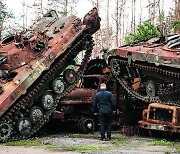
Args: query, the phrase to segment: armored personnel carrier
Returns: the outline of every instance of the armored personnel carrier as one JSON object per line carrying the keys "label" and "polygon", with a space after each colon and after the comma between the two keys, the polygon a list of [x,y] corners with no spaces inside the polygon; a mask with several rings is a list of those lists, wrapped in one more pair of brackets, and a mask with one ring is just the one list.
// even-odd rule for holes
{"label": "armored personnel carrier", "polygon": [[[47,14],[27,31],[5,38],[0,45],[0,142],[4,142],[8,140],[15,140],[27,138],[35,134],[48,119],[55,109],[57,104],[56,102],[73,89],[82,74],[93,49],[93,41],[91,35],[97,31],[100,27],[100,19],[96,8],[94,8],[88,13],[87,13],[82,21],[75,16],[65,17],[58,17],[55,11],[51,11]],[[77,72],[66,68],[73,63],[73,60],[81,50],[85,50],[85,55]],[[63,73],[64,81],[58,76]]]}
{"label": "armored personnel carrier", "polygon": [[158,38],[154,38],[144,42],[140,42],[133,44],[124,46],[111,50],[108,54],[108,62],[113,74],[115,77],[127,92],[136,98],[145,102],[150,103],[154,102],[163,104],[176,106],[180,106],[180,45],[180,35],[178,34],[166,38],[164,37]]}

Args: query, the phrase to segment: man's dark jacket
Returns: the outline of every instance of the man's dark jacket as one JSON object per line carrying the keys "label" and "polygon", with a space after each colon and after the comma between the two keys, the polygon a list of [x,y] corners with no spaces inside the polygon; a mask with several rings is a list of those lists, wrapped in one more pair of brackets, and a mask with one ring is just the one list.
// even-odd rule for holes
{"label": "man's dark jacket", "polygon": [[93,102],[93,108],[95,112],[96,109],[98,105],[99,113],[100,115],[104,113],[112,113],[113,108],[114,110],[115,104],[116,106],[115,100],[111,92],[104,90],[102,90],[98,92],[95,96]]}

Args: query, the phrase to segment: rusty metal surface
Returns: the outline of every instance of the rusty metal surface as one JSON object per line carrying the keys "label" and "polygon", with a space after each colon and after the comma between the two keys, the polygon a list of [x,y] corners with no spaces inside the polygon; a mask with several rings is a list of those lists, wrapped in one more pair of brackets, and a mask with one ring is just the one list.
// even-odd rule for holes
{"label": "rusty metal surface", "polygon": [[[18,39],[18,43],[24,47],[21,48],[15,47],[16,39],[8,44],[2,44],[1,53],[7,53],[8,57],[8,61],[7,64],[1,64],[0,68],[2,68],[7,70],[16,72],[17,74],[13,79],[13,80],[5,84],[1,84],[4,90],[4,91],[0,96],[0,117],[18,98],[18,97],[25,93],[28,88],[40,75],[44,71],[48,69],[54,60],[56,58],[65,51],[69,44],[85,30],[90,28],[95,24],[88,20],[92,14],[88,14],[86,21],[87,25],[83,24],[79,19],[74,16],[68,18],[62,19],[58,19],[57,16],[53,17],[43,17],[42,21],[39,21],[39,24],[33,29],[31,33],[32,37],[28,38],[29,45],[27,46],[24,45],[23,42],[29,32],[24,33],[26,34],[21,34],[20,38]],[[46,46],[43,50],[38,52],[34,51],[35,42],[39,42],[37,41],[45,42]],[[54,38],[48,38],[49,32]],[[58,32],[54,32],[55,26]],[[93,27],[94,31],[98,29]]]}
{"label": "rusty metal surface", "polygon": [[133,62],[137,61],[146,62],[157,65],[158,66],[166,66],[171,67],[180,68],[180,49],[172,49],[166,50],[164,49],[168,47],[167,46],[163,46],[158,44],[157,43],[155,48],[154,48],[150,46],[142,46],[144,45],[138,46],[130,46],[122,47],[118,49],[113,49],[109,54],[114,56],[118,56],[121,55],[121,57],[127,58],[128,54],[131,53],[131,57]]}
{"label": "rusty metal surface", "polygon": [[[80,84],[84,85],[82,87],[78,87],[73,90],[69,93],[63,98],[61,100],[59,103],[60,104],[91,104],[95,95],[99,90],[100,84],[103,82],[107,82],[111,79],[112,81],[112,77],[108,77],[105,75],[93,74],[95,75],[84,75],[83,78],[84,82]],[[114,93],[112,94],[116,95],[116,89],[114,89]]]}
{"label": "rusty metal surface", "polygon": [[163,124],[165,125],[160,124],[156,124],[145,121],[139,121],[138,125],[139,127],[140,128],[150,130],[165,131],[167,132],[180,133],[180,126],[170,125]]}
{"label": "rusty metal surface", "polygon": [[126,91],[131,95],[144,102],[149,103],[153,103],[153,102],[170,105],[180,106],[180,101],[179,97],[180,91],[180,75],[179,71],[180,67],[180,54],[179,56],[180,50],[179,44],[180,38],[179,40],[180,35],[169,38],[169,42],[165,42],[162,38],[154,38],[148,41],[120,47],[111,50],[108,54],[108,63],[111,69],[114,76],[119,82]]}
{"label": "rusty metal surface", "polygon": [[[100,25],[100,20],[96,8],[94,8],[84,17],[86,18],[84,23],[78,18],[76,16],[64,17],[59,18],[55,11],[50,11],[30,29],[26,31],[4,39],[1,44],[0,51],[0,120],[0,129],[5,125],[10,127],[10,134],[5,135],[0,131],[0,141],[7,140],[12,132],[11,133],[11,128],[15,129],[13,125],[11,124],[15,117],[20,119],[19,114],[24,115],[26,119],[21,119],[27,121],[26,113],[31,114],[29,111],[36,101],[36,97],[40,97],[45,90],[43,88],[49,84],[51,79],[53,81],[58,70],[62,72],[69,64],[69,57],[75,58],[76,55],[82,50],[88,51],[84,58],[81,65],[85,65],[90,56],[93,45],[91,35],[99,29]],[[48,118],[55,108],[52,106],[51,110],[47,111],[47,118],[40,124],[34,128],[29,135],[18,134],[13,138],[24,138],[29,136],[38,130],[41,126]],[[68,87],[67,85],[67,90],[62,94],[62,98],[66,93],[66,91],[70,91],[74,86]],[[27,112],[22,110],[26,107],[28,107]],[[78,70],[83,72],[83,66]],[[46,95],[49,97],[47,101],[53,97]],[[86,42],[87,47],[83,46]],[[42,104],[35,104],[40,106]],[[39,78],[38,82],[35,81]],[[28,93],[26,98],[27,91]]]}
{"label": "rusty metal surface", "polygon": [[91,104],[92,102],[92,100],[94,96],[97,92],[97,90],[93,89],[80,89],[76,88],[76,89],[67,94],[61,101],[60,104],[84,104],[88,103]]}
{"label": "rusty metal surface", "polygon": [[137,121],[141,119],[141,113],[142,109],[137,109],[133,106],[131,101],[128,95],[124,90],[112,76],[110,70],[107,66],[105,60],[101,59],[93,59],[88,62],[85,73],[80,81],[74,90],[69,93],[58,102],[58,106],[52,116],[53,119],[58,119],[62,122],[73,122],[77,124],[77,128],[83,133],[86,126],[82,126],[81,118],[85,121],[91,118],[91,122],[93,120],[95,124],[98,124],[98,110],[94,116],[92,108],[92,101],[95,95],[100,89],[100,84],[104,82],[107,84],[107,89],[112,92],[114,96],[117,103],[116,107],[113,112],[113,118],[112,125],[117,126],[128,126],[123,128],[119,130],[128,135],[134,135],[136,128],[130,127],[137,124]]}
{"label": "rusty metal surface", "polygon": [[[180,133],[180,107],[175,106],[171,106],[154,103],[153,103],[148,106],[148,109],[144,110],[142,116],[142,120],[138,122],[140,128],[152,130],[156,130],[163,131],[173,132]],[[169,116],[169,118],[167,114],[164,113],[167,113],[171,115]]]}

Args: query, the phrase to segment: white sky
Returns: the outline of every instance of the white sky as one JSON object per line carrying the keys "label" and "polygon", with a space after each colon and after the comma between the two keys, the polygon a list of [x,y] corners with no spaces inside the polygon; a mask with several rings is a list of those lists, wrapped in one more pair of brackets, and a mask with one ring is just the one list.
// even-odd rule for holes
{"label": "white sky", "polygon": [[[88,0],[79,0],[79,1],[76,8],[75,8],[77,12],[77,16],[81,18],[93,7],[91,2]],[[22,9],[22,0],[4,0],[6,3],[9,9],[11,9],[13,13],[17,16],[21,14],[22,14],[23,10]],[[146,16],[148,12],[147,12],[146,8],[147,4],[147,0],[136,0],[136,11],[137,17],[140,11],[140,6],[139,2],[141,1],[143,8],[142,13],[143,11],[143,16]],[[104,16],[106,9],[105,5],[106,1],[107,0],[105,0],[102,2],[101,2],[102,0],[100,0],[100,7],[101,13],[100,11],[101,18],[104,18]],[[164,0],[165,8],[165,10],[170,10],[169,9],[170,6],[171,8],[172,2],[173,0]],[[116,0],[111,0],[110,3],[111,10],[109,11],[112,13],[114,9],[114,1]],[[25,0],[25,3],[31,5],[33,4],[33,1],[31,0]],[[43,0],[43,4],[46,5],[47,1],[48,0]],[[131,0],[127,0],[127,3],[131,4]],[[130,10],[128,10],[126,11],[130,13]],[[168,12],[166,11],[166,16]],[[103,16],[101,15],[102,13],[103,15]]]}
{"label": "white sky", "polygon": [[[10,21],[8,22],[11,22],[11,25],[16,25],[13,27],[20,27],[17,25],[21,25],[21,27],[23,22],[22,17],[23,12],[22,1],[24,0],[4,0],[6,3],[9,9],[12,10],[13,13],[16,17],[13,22]],[[148,4],[148,0],[136,0],[136,25],[139,24],[139,18],[141,11],[142,13],[142,21],[144,21],[148,19],[148,9],[146,8]],[[79,1],[76,8],[75,9],[77,13],[76,16],[77,16],[82,19],[87,12],[93,8],[92,4],[93,3],[88,0],[79,0]],[[125,13],[127,17],[126,17],[124,21],[127,33],[128,31],[129,33],[131,18],[131,4],[132,0],[127,0],[126,8]],[[98,0],[102,3],[98,4],[100,5],[100,10],[99,15],[101,18],[101,28],[105,27],[106,11],[106,0]],[[112,28],[115,24],[114,20],[111,18],[114,16],[115,6],[115,0],[111,0],[110,3],[110,26],[112,26]],[[164,7],[166,17],[171,6],[172,8],[173,6],[173,0],[164,0]],[[29,11],[31,10],[29,9],[26,20],[27,20],[29,26],[30,25],[31,25],[34,18],[33,14]],[[33,5],[34,0],[25,0],[25,3],[31,5]],[[47,2],[47,0],[43,0],[43,5],[45,6]],[[142,6],[142,11],[140,8],[140,1]]]}
{"label": "white sky", "polygon": [[[91,2],[87,0],[79,0],[79,1],[76,8],[75,8],[78,13],[77,16],[79,17],[83,17],[88,11],[92,9],[92,7],[93,7]],[[18,16],[20,14],[22,14],[22,0],[5,0],[5,2],[7,5],[9,9],[11,9],[14,14]],[[33,1],[29,0],[25,0],[25,3],[31,5],[33,4]],[[47,0],[44,0],[43,4],[46,5]]]}

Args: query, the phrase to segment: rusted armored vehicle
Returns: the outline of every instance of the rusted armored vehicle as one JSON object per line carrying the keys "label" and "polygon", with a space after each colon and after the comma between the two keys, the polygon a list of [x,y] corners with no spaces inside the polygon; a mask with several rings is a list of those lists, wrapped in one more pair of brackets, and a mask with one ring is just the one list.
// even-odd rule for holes
{"label": "rusted armored vehicle", "polygon": [[152,103],[151,105],[150,103],[147,110],[146,108],[143,112],[142,116],[142,120],[138,122],[139,127],[143,136],[143,132],[145,136],[147,134],[148,136],[148,132],[149,130],[154,131],[158,131],[174,133],[180,133],[180,107],[174,106],[165,105],[156,103]]}
{"label": "rusted armored vehicle", "polygon": [[179,35],[175,35],[168,37],[166,41],[164,37],[151,39],[145,42],[139,42],[135,44],[123,46],[116,49],[111,50],[108,54],[108,62],[114,76],[119,82],[124,89],[132,96],[144,102],[151,103],[155,103],[153,102],[169,105],[180,106],[180,45],[180,34]]}
{"label": "rusted armored vehicle", "polygon": [[[19,34],[5,38],[0,45],[0,141],[3,142],[9,140],[7,139],[14,140],[28,138],[37,132],[42,125],[47,121],[55,109],[57,104],[56,102],[73,89],[82,74],[93,49],[93,41],[91,35],[97,31],[100,27],[100,19],[96,8],[93,8],[90,12],[86,14],[83,21],[75,16],[65,17],[58,17],[55,11],[51,11],[48,13],[32,27],[28,30]],[[64,71],[67,67],[73,63],[73,60],[82,49],[86,51],[80,67],[76,73],[69,69]],[[64,72],[64,81],[59,79],[59,75]]]}

